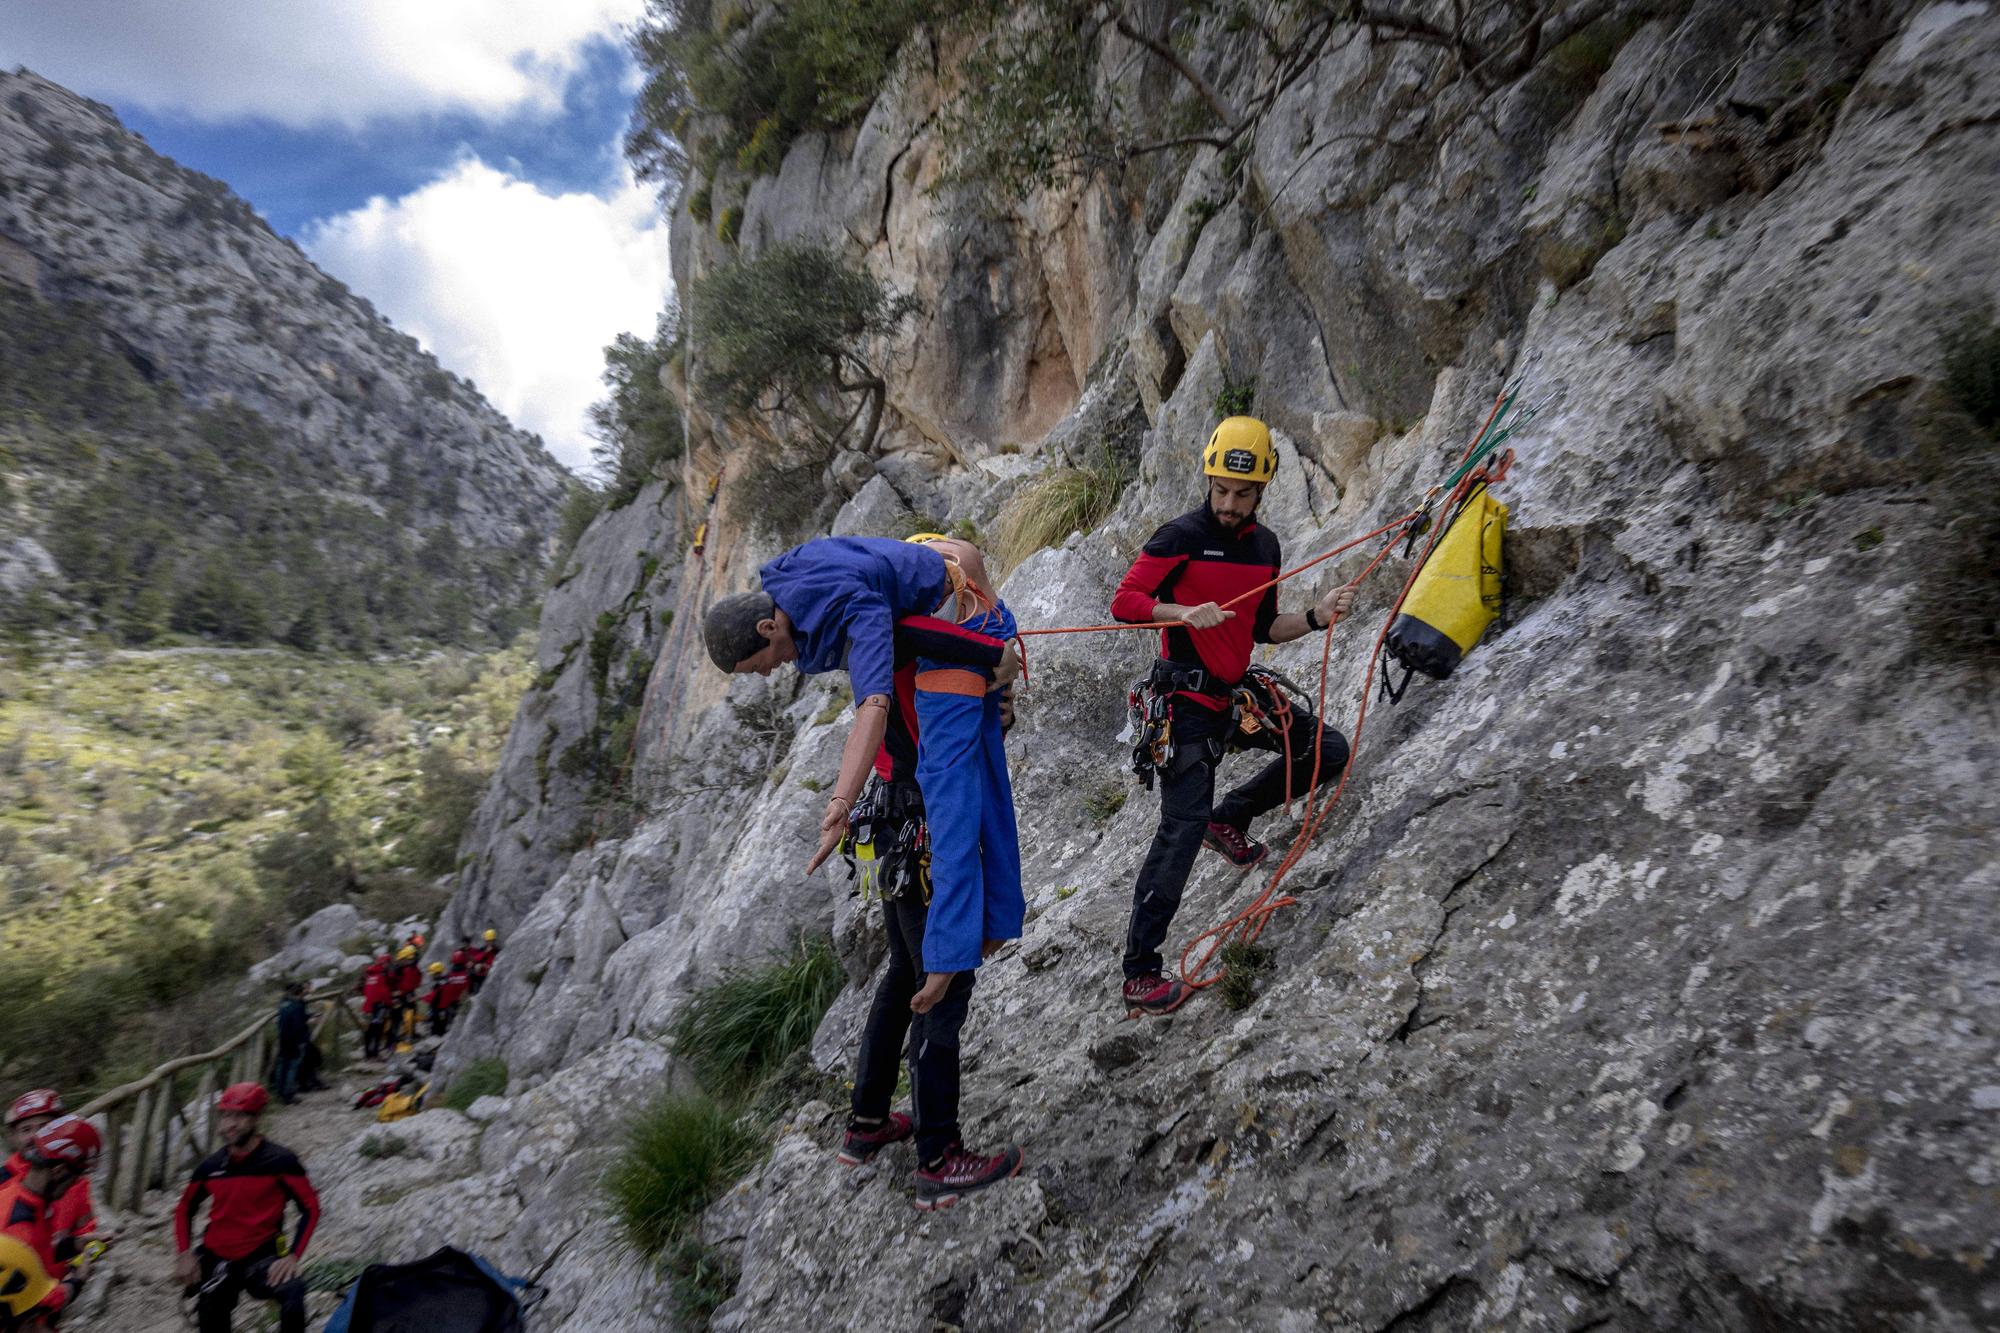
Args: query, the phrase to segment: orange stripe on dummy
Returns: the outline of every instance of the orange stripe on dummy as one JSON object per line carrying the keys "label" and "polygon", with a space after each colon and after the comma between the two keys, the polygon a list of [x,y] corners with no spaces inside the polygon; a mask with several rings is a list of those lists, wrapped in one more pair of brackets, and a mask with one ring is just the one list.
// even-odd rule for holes
{"label": "orange stripe on dummy", "polygon": [[941,668],[916,673],[915,682],[917,690],[935,693],[955,694],[972,697],[983,697],[987,692],[987,683],[983,676],[974,671],[956,668]]}

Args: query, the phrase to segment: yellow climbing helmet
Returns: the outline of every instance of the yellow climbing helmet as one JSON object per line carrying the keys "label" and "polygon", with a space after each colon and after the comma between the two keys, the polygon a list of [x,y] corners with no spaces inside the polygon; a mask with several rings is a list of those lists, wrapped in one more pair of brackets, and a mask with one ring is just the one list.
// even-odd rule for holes
{"label": "yellow climbing helmet", "polygon": [[486,929],[483,934],[483,939],[487,942],[493,942],[497,940],[497,931],[493,929]]}
{"label": "yellow climbing helmet", "polygon": [[428,966],[429,973],[435,975],[442,975],[446,970],[445,966],[442,962],[436,961],[432,961]]}
{"label": "yellow climbing helmet", "polygon": [[417,951],[413,946],[405,945],[398,952],[396,956],[398,961],[413,961],[417,956]]}
{"label": "yellow climbing helmet", "polygon": [[56,1285],[33,1248],[16,1236],[0,1232],[0,1308],[16,1318],[25,1316],[35,1309]]}
{"label": "yellow climbing helmet", "polygon": [[1211,435],[1203,453],[1203,472],[1205,476],[1260,483],[1268,483],[1277,471],[1278,456],[1268,428],[1261,420],[1246,416],[1232,416],[1221,421]]}
{"label": "yellow climbing helmet", "polygon": [[906,543],[925,544],[934,541],[948,540],[946,534],[931,532],[921,532],[905,538]]}

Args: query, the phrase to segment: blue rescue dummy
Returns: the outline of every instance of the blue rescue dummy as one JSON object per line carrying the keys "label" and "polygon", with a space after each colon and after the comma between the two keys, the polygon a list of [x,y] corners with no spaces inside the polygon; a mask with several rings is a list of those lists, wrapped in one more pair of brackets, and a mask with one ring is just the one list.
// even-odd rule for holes
{"label": "blue rescue dummy", "polygon": [[840,1157],[854,1165],[904,1137],[918,1139],[917,1206],[934,1209],[1016,1173],[1022,1158],[1016,1147],[988,1157],[966,1151],[957,1135],[957,1051],[976,969],[984,956],[1021,933],[1024,917],[1018,838],[1002,741],[1002,690],[1018,673],[1013,617],[991,592],[978,549],[954,539],[928,535],[908,542],[862,537],[819,538],[785,552],[760,570],[761,591],[723,598],[704,617],[704,635],[712,660],[726,671],[764,674],[789,661],[808,674],[844,668],[850,677],[856,714],[807,872],[815,871],[840,845],[867,776],[881,755],[896,701],[898,656],[914,665],[913,720],[916,778],[928,822],[930,902],[887,904],[892,944],[901,944],[905,968],[920,959],[925,977],[907,1000],[915,1122],[900,1114],[865,1115],[858,1102]]}

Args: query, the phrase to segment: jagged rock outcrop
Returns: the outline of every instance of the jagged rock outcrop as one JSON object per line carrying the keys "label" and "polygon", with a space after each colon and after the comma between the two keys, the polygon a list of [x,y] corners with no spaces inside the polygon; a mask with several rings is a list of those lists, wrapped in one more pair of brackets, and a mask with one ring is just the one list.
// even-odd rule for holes
{"label": "jagged rock outcrop", "polygon": [[[1286,460],[1263,515],[1296,560],[1394,518],[1442,476],[1510,376],[1541,409],[1512,441],[1509,619],[1450,680],[1371,708],[1353,780],[1263,939],[1273,958],[1240,1012],[1205,994],[1168,1021],[1128,1024],[1113,996],[1131,882],[1157,812],[1124,774],[1122,692],[1149,649],[1116,635],[1039,639],[1011,748],[1028,877],[1027,936],[982,969],[966,1040],[968,1136],[1024,1144],[1029,1171],[945,1215],[909,1209],[906,1153],[851,1174],[830,1159],[840,1107],[803,1106],[765,1164],[709,1212],[703,1236],[743,1266],[718,1327],[981,1328],[1979,1328],[1996,1318],[1999,961],[1992,943],[1996,766],[1992,668],[1929,648],[1918,611],[1939,530],[1922,490],[1944,312],[1994,298],[2000,17],[1985,3],[1882,10],[1873,33],[1718,5],[1667,9],[1633,24],[1587,86],[1545,68],[1462,107],[1427,93],[1432,52],[1358,37],[1328,50],[1268,116],[1240,196],[1191,214],[1217,178],[1198,160],[1168,208],[1115,210],[1090,287],[1114,292],[1069,410],[1146,412],[1138,475],[1107,524],[1028,559],[1002,589],[1025,625],[1095,623],[1137,542],[1199,495],[1190,462],[1225,384],[1253,378]],[[508,932],[499,971],[443,1062],[505,1053],[515,1080],[481,1147],[482,1193],[520,1211],[500,1256],[533,1268],[571,1234],[602,1242],[604,1205],[585,1187],[575,1098],[618,1104],[680,1078],[662,1041],[680,997],[804,927],[834,926],[855,976],[866,971],[867,915],[838,880],[798,875],[843,728],[831,682],[723,680],[693,651],[657,659],[654,696],[679,699],[671,745],[653,705],[637,727],[633,770],[713,774],[662,792],[625,831],[568,856],[545,841],[577,808],[571,787],[538,803],[531,763],[552,717],[595,717],[601,688],[557,650],[625,601],[633,560],[662,522],[637,506],[603,520],[580,547],[577,591],[551,601],[542,653],[553,683],[525,710],[471,851],[483,861],[451,910]],[[1020,224],[960,245],[883,164],[935,151],[901,92],[888,94],[850,144],[805,139],[749,199],[747,242],[847,214],[827,203],[896,180],[853,242],[893,271],[949,275],[959,259],[1041,273],[1049,235]],[[892,391],[903,422],[977,423],[993,367],[1030,362],[1057,300],[987,312],[991,350],[963,366],[936,340],[922,382]],[[653,1328],[669,1304],[662,1282],[606,1250],[587,1280],[559,1264],[548,1315],[570,1329]],[[1369,645],[1407,566],[1393,557],[1334,636],[1327,716],[1353,732]],[[1225,917],[1261,886],[1208,857],[1190,884],[1174,943]],[[704,589],[743,585],[771,540],[725,530],[711,542]],[[928,481],[953,520],[1012,483],[968,468]],[[859,983],[829,1013],[814,1051],[838,1073],[866,998]],[[1270,654],[1301,681],[1317,680],[1316,640]],[[1696,139],[1747,108],[1781,128]],[[1365,548],[1302,581],[1322,587],[1363,567]]]}
{"label": "jagged rock outcrop", "polygon": [[[60,307],[150,383],[171,383],[190,406],[234,404],[260,419],[274,443],[255,463],[270,468],[273,486],[361,513],[397,516],[413,550],[432,530],[449,530],[464,553],[463,590],[483,613],[531,601],[538,590],[567,476],[536,438],[511,426],[470,383],[452,374],[271,228],[225,185],[159,156],[108,110],[27,71],[0,72],[0,282]],[[1,590],[32,574],[53,585],[53,564],[36,557],[51,501],[74,476],[58,468],[47,478],[15,477],[0,522]]]}

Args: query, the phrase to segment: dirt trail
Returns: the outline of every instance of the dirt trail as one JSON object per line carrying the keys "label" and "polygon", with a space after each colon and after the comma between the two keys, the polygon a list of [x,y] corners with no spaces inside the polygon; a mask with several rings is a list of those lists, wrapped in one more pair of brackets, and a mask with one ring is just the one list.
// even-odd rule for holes
{"label": "dirt trail", "polygon": [[[104,1259],[102,1269],[85,1288],[82,1305],[65,1323],[65,1328],[123,1333],[184,1333],[192,1327],[192,1307],[182,1314],[179,1283],[174,1276],[173,1211],[181,1188],[152,1193],[138,1213],[115,1215],[121,1240]],[[330,1090],[305,1094],[295,1107],[275,1106],[265,1119],[267,1137],[294,1151],[322,1190],[321,1164],[344,1160],[346,1146],[372,1123],[371,1114],[352,1108],[355,1095],[382,1077],[375,1064],[363,1064],[329,1077]],[[323,1212],[320,1227],[308,1250],[308,1277],[315,1255],[353,1251],[341,1244],[343,1218]],[[308,1327],[318,1328],[337,1305],[351,1279],[344,1279],[327,1291],[314,1291],[308,1301]],[[265,1327],[264,1313],[274,1308],[245,1300],[237,1306],[236,1327],[247,1330]],[[288,1228],[297,1214],[288,1210]]]}

